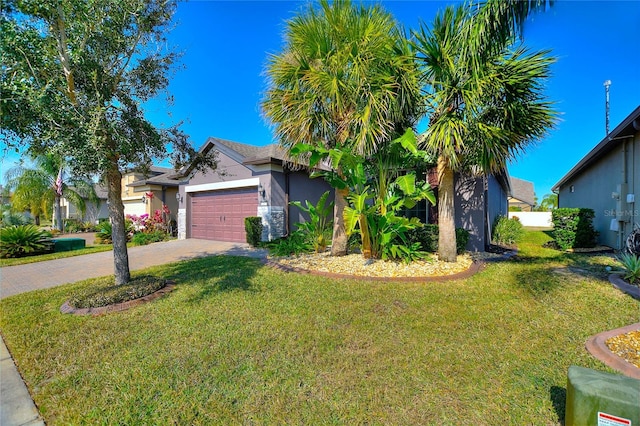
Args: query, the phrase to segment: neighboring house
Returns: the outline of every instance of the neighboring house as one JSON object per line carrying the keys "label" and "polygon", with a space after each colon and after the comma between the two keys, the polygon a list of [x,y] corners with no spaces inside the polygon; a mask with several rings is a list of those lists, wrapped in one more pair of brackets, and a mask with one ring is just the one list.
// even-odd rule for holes
{"label": "neighboring house", "polygon": [[[291,201],[309,201],[315,204],[321,195],[328,190],[333,194],[333,189],[321,178],[310,179],[306,170],[290,166],[283,150],[276,145],[260,147],[210,137],[201,149],[204,153],[215,149],[218,154],[218,170],[206,173],[194,172],[193,167],[184,168],[173,178],[185,180],[180,186],[180,206],[178,212],[178,238],[198,238],[240,242],[245,242],[244,217],[259,216],[263,218],[263,240],[270,240],[288,235],[289,231],[294,230],[296,224],[306,219],[302,211],[290,205]],[[507,215],[507,196],[510,192],[507,173],[503,175],[476,178],[458,176],[456,180],[456,226],[469,230],[471,234],[468,249],[482,252],[490,242],[491,226],[498,215]],[[424,204],[411,214],[429,222],[437,222],[437,209],[428,207]],[[429,173],[429,179],[437,195],[437,180],[434,173]]]}
{"label": "neighboring house", "polygon": [[532,182],[520,179],[514,177],[510,177],[511,196],[508,199],[508,205],[510,210],[515,211],[532,212],[535,205],[535,197],[534,186]]}
{"label": "neighboring house", "polygon": [[640,163],[640,105],[601,141],[564,176],[552,189],[558,194],[558,207],[591,208],[595,211],[594,227],[599,233],[599,243],[617,249],[623,248],[625,239],[635,226],[640,226]]}
{"label": "neighboring house", "polygon": [[124,206],[124,211],[125,215],[133,215],[140,216],[144,214],[153,215],[156,210],[162,210],[165,204],[169,209],[172,220],[177,220],[178,204],[177,195],[180,182],[176,181],[173,177],[176,173],[175,169],[151,166],[148,171],[143,172],[139,171],[131,170],[124,174],[122,178],[122,199]]}
{"label": "neighboring house", "polygon": [[244,218],[250,216],[258,216],[263,218],[263,240],[271,240],[288,235],[290,230],[294,230],[295,224],[305,220],[303,212],[289,203],[293,201],[308,201],[315,203],[325,191],[334,191],[322,178],[311,179],[306,171],[287,162],[284,151],[276,145],[260,147],[210,137],[201,148],[201,152],[217,151],[218,161],[217,170],[204,173],[195,171],[192,165],[180,171],[174,178],[185,180],[180,186],[180,203],[178,213],[178,238],[197,238],[236,242],[246,242]]}
{"label": "neighboring house", "polygon": [[103,219],[108,218],[107,197],[107,189],[98,184],[94,185],[94,189],[99,200],[98,204],[85,200],[86,211],[83,216],[74,204],[69,202],[66,198],[62,197],[60,201],[61,212],[63,221],[67,219],[76,219],[82,222],[86,222],[97,223],[99,219]]}
{"label": "neighboring house", "polygon": [[[140,216],[144,214],[153,215],[156,210],[163,210],[163,204],[169,208],[171,219],[177,220],[178,202],[177,198],[179,182],[169,176],[176,174],[175,169],[152,166],[145,172],[131,170],[123,174],[121,182],[122,189],[121,193],[125,215],[133,215]],[[87,201],[87,210],[83,218],[74,205],[64,198],[60,200],[64,219],[72,218],[92,222],[109,217],[107,203],[107,193],[106,188],[96,184],[96,192],[101,202],[98,207]]]}

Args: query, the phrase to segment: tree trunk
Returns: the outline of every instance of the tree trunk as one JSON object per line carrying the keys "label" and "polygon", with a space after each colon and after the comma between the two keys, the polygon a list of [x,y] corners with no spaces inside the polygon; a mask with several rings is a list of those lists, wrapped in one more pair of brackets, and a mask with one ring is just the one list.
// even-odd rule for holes
{"label": "tree trunk", "polygon": [[457,253],[455,227],[455,212],[454,199],[455,195],[454,176],[454,172],[443,157],[438,157],[438,178],[439,182],[438,191],[438,224],[439,228],[438,251],[439,260],[447,262],[456,262],[457,258]]}
{"label": "tree trunk", "polygon": [[60,201],[60,197],[59,196],[55,196],[53,210],[54,208],[53,217],[54,227],[60,231],[61,232],[63,232],[63,225],[62,218]]}
{"label": "tree trunk", "polygon": [[118,168],[117,164],[112,164],[110,170],[107,171],[108,201],[108,207],[109,215],[112,227],[112,234],[114,265],[115,285],[127,284],[130,280],[130,272],[128,258],[127,243],[127,239],[123,204],[121,196],[121,174]]}
{"label": "tree trunk", "polygon": [[344,221],[344,210],[347,204],[346,201],[346,197],[348,193],[348,189],[341,189],[343,190],[335,189],[334,212],[334,224],[332,240],[331,253],[332,256],[343,256],[347,254],[348,239],[346,235]]}

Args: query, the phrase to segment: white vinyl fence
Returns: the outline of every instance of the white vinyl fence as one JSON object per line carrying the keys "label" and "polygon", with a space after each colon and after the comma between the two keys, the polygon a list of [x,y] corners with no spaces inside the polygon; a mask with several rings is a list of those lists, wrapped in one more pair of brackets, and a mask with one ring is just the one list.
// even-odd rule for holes
{"label": "white vinyl fence", "polygon": [[518,217],[523,226],[528,227],[552,227],[551,212],[518,212],[515,211],[507,213],[509,218]]}

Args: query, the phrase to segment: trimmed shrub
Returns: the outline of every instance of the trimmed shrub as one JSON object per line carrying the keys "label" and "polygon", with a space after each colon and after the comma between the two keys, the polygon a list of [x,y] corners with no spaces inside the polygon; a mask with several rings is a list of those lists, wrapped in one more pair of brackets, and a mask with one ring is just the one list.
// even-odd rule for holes
{"label": "trimmed shrub", "polygon": [[409,230],[406,234],[409,245],[418,242],[421,244],[422,250],[433,253],[437,251],[438,247],[439,229],[437,224],[425,224],[421,227]]}
{"label": "trimmed shrub", "polygon": [[498,216],[494,222],[492,239],[496,244],[512,245],[516,244],[524,235],[523,226],[518,218],[515,217],[511,219],[504,216]]}
{"label": "trimmed shrub", "polygon": [[465,252],[467,243],[468,243],[470,236],[470,232],[467,230],[463,228],[456,228],[456,238],[457,254],[461,254]]}
{"label": "trimmed shrub", "polygon": [[278,256],[286,256],[297,255],[303,253],[308,253],[313,251],[313,247],[306,235],[298,230],[293,232],[289,236],[270,242],[267,246],[271,255]]}
{"label": "trimmed shrub", "polygon": [[163,231],[159,230],[155,230],[147,233],[135,233],[131,240],[133,244],[138,245],[147,245],[151,243],[163,241],[167,238],[168,234]]}
{"label": "trimmed shrub", "polygon": [[11,258],[42,254],[52,251],[53,247],[50,233],[42,230],[38,227],[34,225],[13,225],[0,229],[0,256],[4,258]]}
{"label": "trimmed shrub", "polygon": [[594,230],[592,221],[595,216],[594,210],[586,208],[560,208],[552,211],[552,221],[554,225],[554,238],[559,247],[564,250],[572,248],[584,248],[595,247],[598,233]]}
{"label": "trimmed shrub", "polygon": [[[422,250],[433,253],[437,252],[438,248],[439,228],[437,224],[424,224],[422,227],[413,229],[407,231],[407,237],[408,245],[418,242],[421,244]],[[460,254],[464,253],[470,237],[470,232],[462,228],[456,228],[456,241],[457,253]]]}
{"label": "trimmed shrub", "polygon": [[14,213],[9,210],[4,210],[0,219],[0,227],[14,226],[23,225],[27,225],[33,221],[23,213]]}
{"label": "trimmed shrub", "polygon": [[245,225],[246,239],[247,243],[254,247],[258,246],[262,239],[262,230],[263,232],[262,217],[245,217]]}

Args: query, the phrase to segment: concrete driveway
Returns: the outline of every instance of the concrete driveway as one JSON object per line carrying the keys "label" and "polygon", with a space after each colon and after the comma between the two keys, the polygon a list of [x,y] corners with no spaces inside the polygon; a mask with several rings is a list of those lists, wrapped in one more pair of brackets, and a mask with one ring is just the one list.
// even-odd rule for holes
{"label": "concrete driveway", "polygon": [[[99,277],[113,274],[113,252],[109,251],[54,260],[0,268],[0,298],[5,298],[17,294],[34,290],[48,288],[85,279]],[[191,258],[214,255],[233,255],[248,256],[258,258],[266,258],[267,251],[262,249],[255,249],[246,244],[223,242],[194,239],[175,240],[128,248],[130,271],[138,270]]]}

